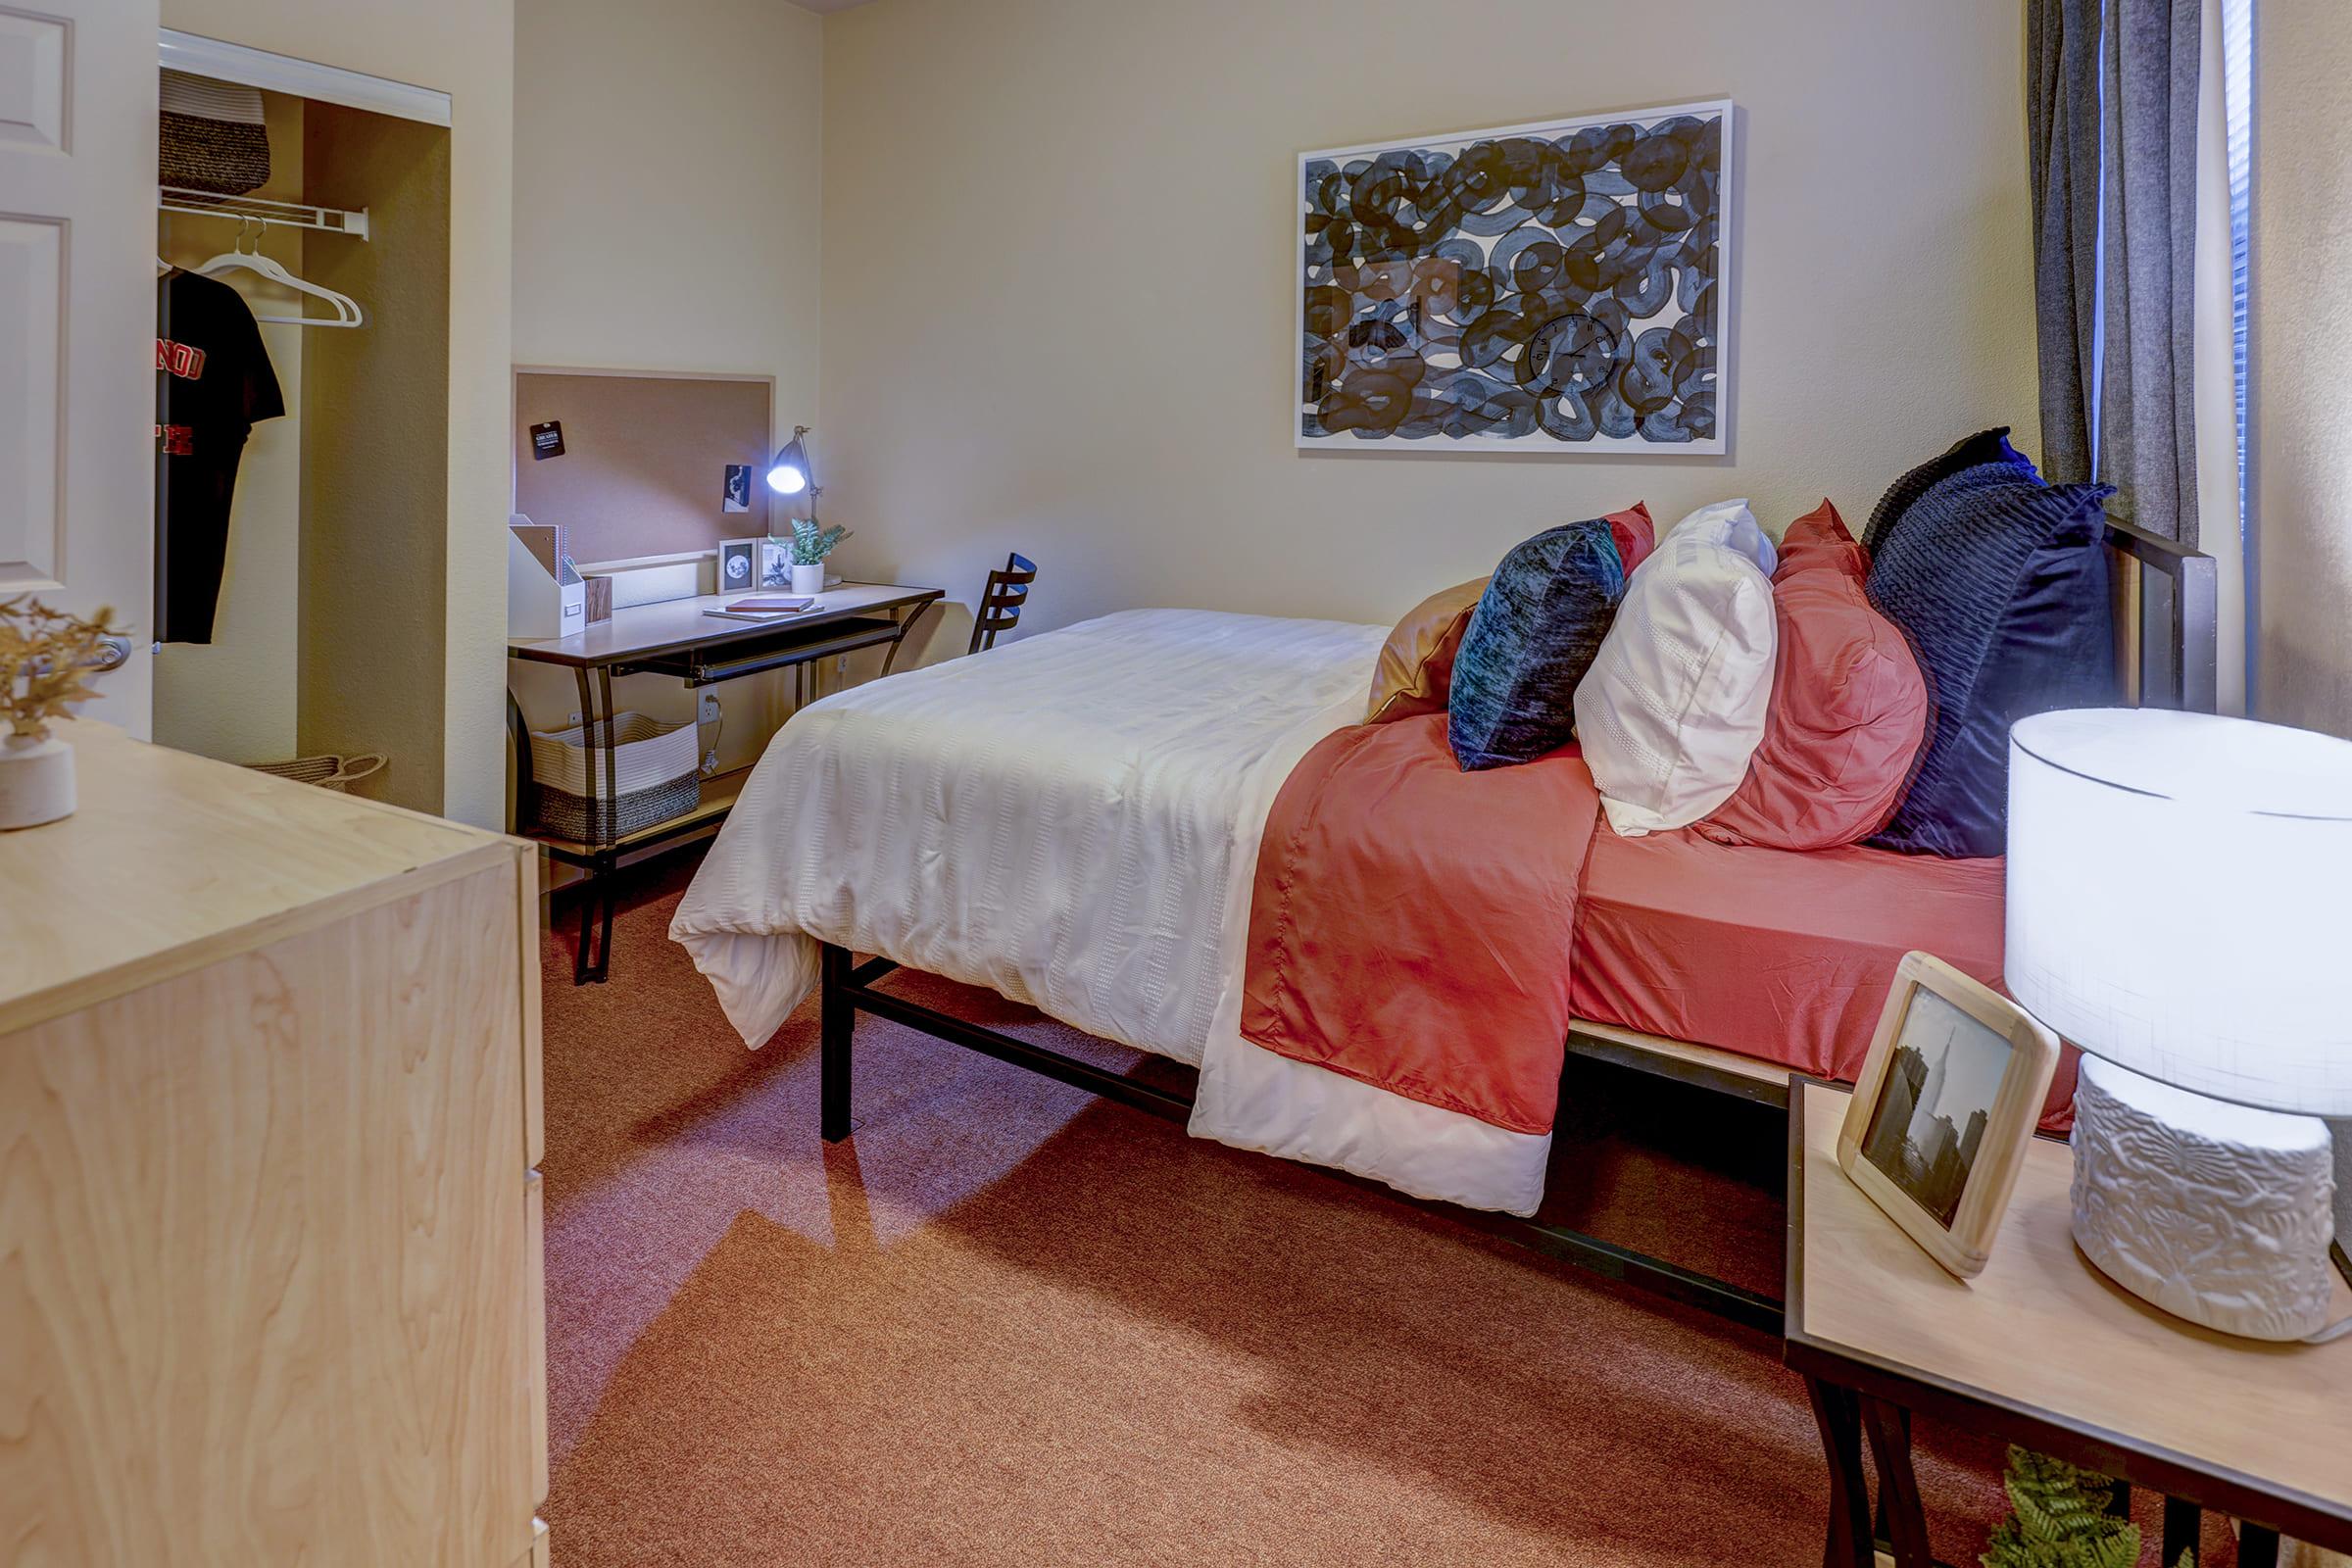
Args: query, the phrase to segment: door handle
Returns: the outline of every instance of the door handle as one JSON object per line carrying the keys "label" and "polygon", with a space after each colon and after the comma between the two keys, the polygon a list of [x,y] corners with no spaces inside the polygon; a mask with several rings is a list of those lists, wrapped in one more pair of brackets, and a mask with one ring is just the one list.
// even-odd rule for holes
{"label": "door handle", "polygon": [[121,667],[128,662],[132,651],[131,640],[125,636],[109,634],[99,639],[99,651],[84,662],[84,667],[95,672],[110,671]]}

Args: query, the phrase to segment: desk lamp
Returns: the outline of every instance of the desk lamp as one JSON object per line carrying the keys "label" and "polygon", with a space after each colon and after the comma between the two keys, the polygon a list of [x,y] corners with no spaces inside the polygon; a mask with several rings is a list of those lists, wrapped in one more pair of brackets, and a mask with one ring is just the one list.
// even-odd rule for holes
{"label": "desk lamp", "polygon": [[2028,716],[2010,731],[2005,982],[2019,1003],[2084,1053],[2076,1108],[2073,1234],[2082,1251],[2108,1277],[2176,1315],[2227,1332],[2271,1341],[2312,1338],[2326,1330],[2331,1285],[2332,1165],[2327,1116],[2352,1115],[2352,742],[2253,721],[2157,710],[2082,710]]}
{"label": "desk lamp", "polygon": [[815,520],[814,500],[822,491],[812,485],[812,472],[804,440],[810,427],[796,426],[791,441],[775,454],[766,475],[767,486],[778,495],[793,496],[806,493],[808,498],[806,514],[794,513],[790,515],[805,515],[810,521]]}

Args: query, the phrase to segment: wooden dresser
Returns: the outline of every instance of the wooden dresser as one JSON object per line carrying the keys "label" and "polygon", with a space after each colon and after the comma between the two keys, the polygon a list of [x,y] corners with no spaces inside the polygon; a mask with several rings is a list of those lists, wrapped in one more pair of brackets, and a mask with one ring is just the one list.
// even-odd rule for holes
{"label": "wooden dresser", "polygon": [[138,743],[96,723],[71,724],[82,800],[74,817],[0,839],[0,1560],[26,1568],[307,1564],[510,1568],[546,1562],[546,1535],[533,1516],[546,1488],[536,856],[517,841]]}

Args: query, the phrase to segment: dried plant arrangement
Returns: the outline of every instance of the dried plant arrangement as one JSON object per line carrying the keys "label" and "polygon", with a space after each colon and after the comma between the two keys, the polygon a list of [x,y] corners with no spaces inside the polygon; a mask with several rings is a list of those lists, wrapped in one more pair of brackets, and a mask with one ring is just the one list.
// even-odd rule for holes
{"label": "dried plant arrangement", "polygon": [[88,665],[102,657],[105,638],[119,633],[111,624],[112,609],[103,609],[87,619],[22,597],[0,603],[0,709],[7,712],[10,734],[34,743],[50,738],[50,720],[68,716],[69,706],[97,696],[83,681]]}

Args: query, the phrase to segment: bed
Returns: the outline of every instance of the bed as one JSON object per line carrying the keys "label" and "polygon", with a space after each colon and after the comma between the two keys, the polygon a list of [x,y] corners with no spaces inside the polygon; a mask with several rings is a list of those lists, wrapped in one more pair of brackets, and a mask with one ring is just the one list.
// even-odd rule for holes
{"label": "bed", "polygon": [[[1240,1034],[1253,876],[1269,809],[1299,759],[1360,717],[1365,681],[1387,628],[1197,612],[1146,611],[1114,614],[825,699],[780,730],[689,890],[671,925],[748,1046],[762,1045],[811,990],[821,990],[822,1120],[828,1141],[849,1135],[856,1014],[864,1011],[1188,1124],[1198,1134],[1379,1179],[1416,1199],[1520,1215],[1480,1222],[1567,1260],[1777,1332],[1777,1300],[1532,1218],[1549,1134],[1515,1133],[1257,1049]],[[1628,840],[1594,834],[1561,931],[1577,958],[1561,1053],[1600,1057],[1767,1103],[1785,1103],[1790,1075],[1852,1076],[1896,959],[1918,946],[1996,979],[2002,939],[1999,861],[1936,861],[1861,849],[1799,855],[1717,847],[1681,833]],[[2127,652],[2148,696],[2211,707],[2210,561],[2118,527],[2117,550],[2164,577],[2157,592],[2127,572]],[[910,1003],[878,985],[901,965],[992,989],[1089,1033],[1200,1069],[1189,1093],[1156,1074],[1122,1075]]]}

